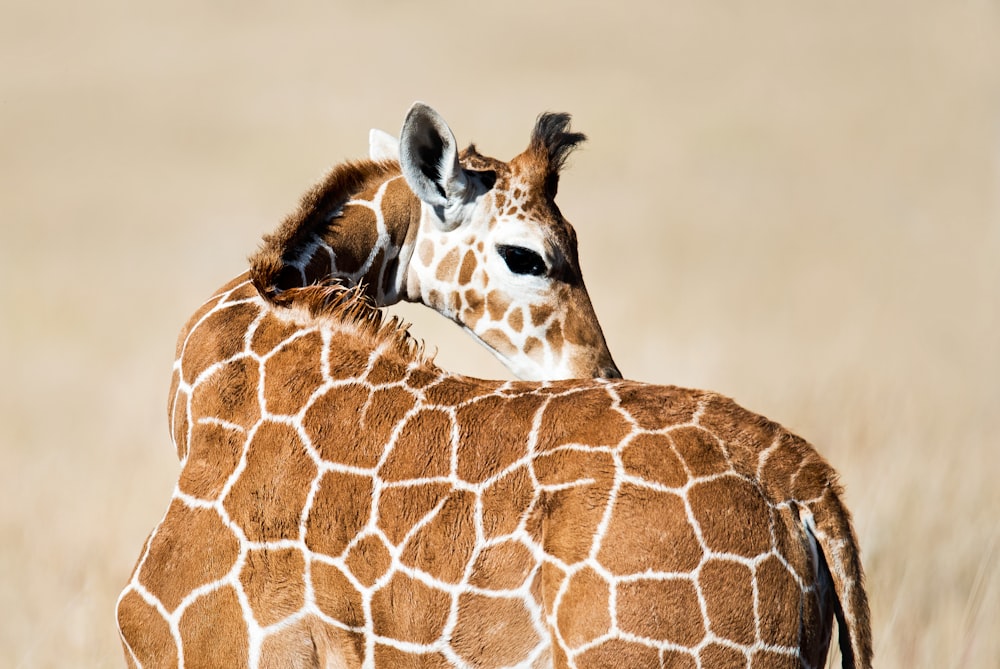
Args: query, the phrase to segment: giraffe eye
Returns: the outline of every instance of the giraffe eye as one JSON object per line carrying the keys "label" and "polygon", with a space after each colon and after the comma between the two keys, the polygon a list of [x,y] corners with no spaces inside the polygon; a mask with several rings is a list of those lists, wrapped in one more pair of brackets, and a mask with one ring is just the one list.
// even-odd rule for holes
{"label": "giraffe eye", "polygon": [[497,246],[498,253],[504,260],[511,272],[515,274],[526,275],[540,276],[545,274],[547,269],[543,258],[537,253],[529,249],[521,247],[505,245]]}

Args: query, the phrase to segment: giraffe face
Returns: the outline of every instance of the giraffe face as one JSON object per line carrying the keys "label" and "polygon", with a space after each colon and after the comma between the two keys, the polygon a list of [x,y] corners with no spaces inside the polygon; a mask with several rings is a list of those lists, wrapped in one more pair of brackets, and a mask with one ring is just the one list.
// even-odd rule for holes
{"label": "giraffe face", "polygon": [[[559,168],[571,145],[583,137],[565,132],[568,116],[542,115],[528,149],[508,163],[484,156],[471,147],[452,157],[453,136],[436,137],[425,128],[408,134],[405,123],[399,156],[407,182],[425,205],[407,276],[407,297],[424,303],[457,322],[522,379],[539,380],[597,377],[620,378],[587,292],[579,265],[575,232],[554,202]],[[438,116],[434,131],[448,130]]]}

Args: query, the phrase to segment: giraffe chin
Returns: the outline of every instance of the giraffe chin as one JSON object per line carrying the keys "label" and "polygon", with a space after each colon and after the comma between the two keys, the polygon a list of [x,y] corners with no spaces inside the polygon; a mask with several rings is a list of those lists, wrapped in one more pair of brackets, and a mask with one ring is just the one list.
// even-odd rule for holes
{"label": "giraffe chin", "polygon": [[[598,379],[622,379],[623,375],[613,361],[606,360],[606,349],[602,351],[580,350],[576,355],[564,356],[556,363],[544,358],[544,351],[540,355],[534,350],[537,360],[525,352],[526,347],[515,347],[506,336],[496,330],[492,329],[482,336],[467,326],[462,325],[463,330],[490,352],[521,381],[560,381],[591,378]],[[572,347],[564,346],[563,352]]]}

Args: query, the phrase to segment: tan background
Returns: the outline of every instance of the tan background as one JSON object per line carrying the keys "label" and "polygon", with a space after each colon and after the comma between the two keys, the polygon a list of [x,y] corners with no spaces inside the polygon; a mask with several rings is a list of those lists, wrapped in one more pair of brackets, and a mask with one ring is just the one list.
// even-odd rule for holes
{"label": "tan background", "polygon": [[[243,269],[246,257],[330,163],[365,155],[369,127],[397,131],[409,103],[421,98],[442,111],[459,138],[505,160],[524,148],[535,116],[543,110],[570,111],[591,139],[564,177],[559,203],[579,231],[583,269],[612,349],[627,377],[716,389],[809,437],[842,473],[865,553],[879,667],[995,667],[1000,653],[1000,5],[996,0],[805,3],[800,0],[740,2],[366,2],[129,2],[1,2],[0,23],[0,667],[123,666],[113,621],[113,604],[146,535],[165,508],[178,468],[166,430],[165,405],[176,333],[187,316],[222,282]],[[504,370],[449,323],[410,307],[415,333],[440,348],[439,363],[477,375],[505,376]]]}

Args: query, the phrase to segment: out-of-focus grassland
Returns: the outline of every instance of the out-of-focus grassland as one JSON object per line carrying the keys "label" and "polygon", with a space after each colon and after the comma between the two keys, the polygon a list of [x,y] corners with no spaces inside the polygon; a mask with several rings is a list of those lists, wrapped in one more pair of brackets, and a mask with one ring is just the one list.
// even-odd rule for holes
{"label": "out-of-focus grassland", "polygon": [[[364,155],[370,126],[396,131],[410,102],[421,98],[440,109],[460,139],[504,159],[522,150],[537,112],[568,110],[591,139],[564,176],[559,203],[578,229],[584,273],[618,364],[632,378],[716,389],[808,437],[841,472],[864,550],[880,667],[996,667],[1000,649],[1000,6],[995,0],[813,3],[769,0],[754,3],[638,2],[371,3],[25,2],[1,1],[0,22],[0,667],[123,666],[111,610],[146,534],[163,512],[178,469],[166,430],[165,405],[176,331],[206,296],[242,268],[247,255],[330,163]],[[482,376],[507,376],[504,370],[451,325],[414,307],[401,310],[449,368]]]}

